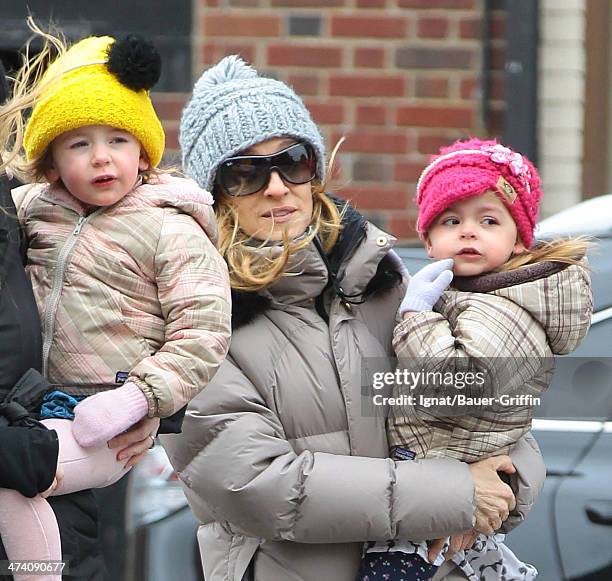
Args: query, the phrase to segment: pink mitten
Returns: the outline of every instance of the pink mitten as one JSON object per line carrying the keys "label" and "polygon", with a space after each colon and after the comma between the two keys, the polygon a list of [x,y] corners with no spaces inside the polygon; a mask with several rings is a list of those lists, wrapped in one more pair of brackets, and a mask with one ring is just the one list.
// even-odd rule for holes
{"label": "pink mitten", "polygon": [[143,392],[136,384],[129,382],[121,387],[88,397],[76,406],[74,410],[75,416],[72,427],[73,435],[81,447],[92,447],[107,441],[126,430],[147,414],[148,410],[148,402]]}

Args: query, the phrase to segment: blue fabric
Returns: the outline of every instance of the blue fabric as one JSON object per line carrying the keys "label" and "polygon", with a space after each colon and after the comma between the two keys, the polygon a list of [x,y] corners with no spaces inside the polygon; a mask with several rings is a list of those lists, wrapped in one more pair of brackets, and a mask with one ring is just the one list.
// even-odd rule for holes
{"label": "blue fabric", "polygon": [[74,396],[57,389],[45,395],[40,412],[40,419],[65,419],[74,420],[74,407],[86,397],[84,396]]}

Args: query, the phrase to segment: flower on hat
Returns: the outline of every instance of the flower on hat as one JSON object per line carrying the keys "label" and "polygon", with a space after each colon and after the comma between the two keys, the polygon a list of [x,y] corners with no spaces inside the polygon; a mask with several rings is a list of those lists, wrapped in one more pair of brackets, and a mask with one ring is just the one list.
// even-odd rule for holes
{"label": "flower on hat", "polygon": [[481,148],[484,151],[490,154],[490,158],[493,162],[507,165],[513,175],[519,179],[526,188],[530,191],[530,186],[529,181],[531,178],[529,168],[522,155],[500,144],[492,146],[488,145]]}

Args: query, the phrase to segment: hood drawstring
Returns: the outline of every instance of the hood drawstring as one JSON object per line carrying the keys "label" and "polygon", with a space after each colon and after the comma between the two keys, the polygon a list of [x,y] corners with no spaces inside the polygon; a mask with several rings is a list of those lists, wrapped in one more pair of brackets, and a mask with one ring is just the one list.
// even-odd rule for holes
{"label": "hood drawstring", "polygon": [[313,239],[314,245],[321,257],[325,265],[328,272],[328,282],[323,292],[331,286],[335,295],[341,299],[347,309],[351,311],[351,305],[356,305],[363,304],[367,299],[362,292],[349,294],[344,292],[337,278],[337,274],[331,265],[319,239],[317,235]]}

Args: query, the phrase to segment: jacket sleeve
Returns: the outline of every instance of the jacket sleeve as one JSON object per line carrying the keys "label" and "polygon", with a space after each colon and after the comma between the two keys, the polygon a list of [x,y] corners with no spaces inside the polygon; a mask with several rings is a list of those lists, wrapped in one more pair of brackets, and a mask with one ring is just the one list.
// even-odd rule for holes
{"label": "jacket sleeve", "polygon": [[41,428],[9,427],[0,427],[0,440],[2,444],[0,448],[0,487],[16,490],[26,497],[34,497],[40,492],[45,491],[52,483],[56,472],[58,452],[58,439],[55,431]]}
{"label": "jacket sleeve", "polygon": [[214,518],[236,532],[268,539],[313,543],[355,542],[403,537],[415,539],[435,538],[470,529],[473,523],[473,482],[466,464],[450,459],[442,459],[395,463],[391,459],[362,457],[307,451],[297,454],[284,434],[280,420],[266,404],[257,389],[228,358],[211,384],[190,403],[180,437],[166,436],[161,439],[186,488],[186,494],[195,513],[203,522]]}
{"label": "jacket sleeve", "polygon": [[[451,310],[452,314],[447,320],[443,314],[433,311],[426,311],[408,315],[394,330],[393,345],[401,368],[451,372],[467,370],[480,373],[479,382],[464,387],[463,394],[473,396],[493,396],[501,394],[519,394],[525,392],[524,386],[534,384],[530,395],[539,396],[545,386],[542,382],[533,380],[552,372],[554,364],[553,354],[548,347],[545,330],[526,310],[510,300],[492,295],[473,293],[468,298],[458,301]],[[435,389],[424,385],[420,389]]]}
{"label": "jacket sleeve", "polygon": [[538,445],[533,435],[529,432],[514,445],[510,451],[509,455],[516,469],[515,473],[510,476],[510,485],[514,492],[516,499],[516,506],[502,526],[500,532],[507,533],[523,522],[537,500],[544,484],[546,476],[546,467]]}
{"label": "jacket sleeve", "polygon": [[492,295],[472,293],[470,297],[458,302],[453,309],[452,320],[435,311],[425,311],[408,315],[394,330],[393,344],[396,354],[405,360],[424,358],[428,360],[446,360],[469,357],[475,360],[485,358],[530,358],[550,356],[551,352],[546,347],[546,336],[542,327],[525,309],[505,298]]}
{"label": "jacket sleeve", "polygon": [[131,371],[129,379],[142,389],[149,402],[149,416],[167,417],[175,413],[209,383],[228,350],[231,328],[231,305],[229,281],[226,264],[204,231],[191,216],[169,209],[164,212],[164,221],[155,255],[155,267],[158,296],[165,321],[165,343],[155,354],[139,362]]}

